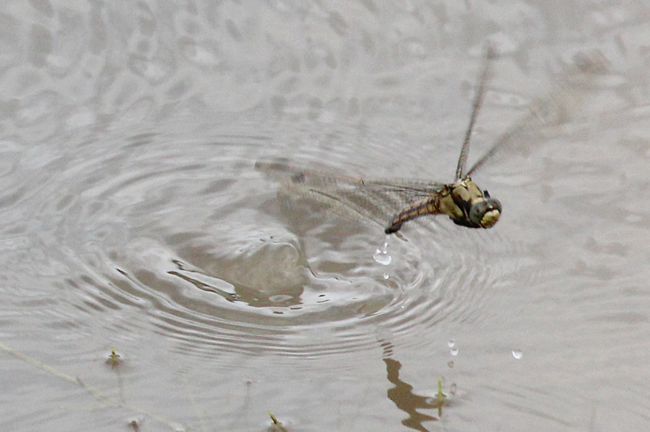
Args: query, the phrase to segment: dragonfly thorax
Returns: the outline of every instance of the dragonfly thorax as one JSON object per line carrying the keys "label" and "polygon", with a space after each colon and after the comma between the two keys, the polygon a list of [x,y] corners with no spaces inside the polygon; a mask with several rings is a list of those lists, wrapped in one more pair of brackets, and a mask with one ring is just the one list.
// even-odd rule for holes
{"label": "dragonfly thorax", "polygon": [[496,199],[491,197],[487,191],[483,191],[468,177],[451,185],[451,196],[454,208],[448,213],[450,217],[456,224],[473,228],[490,228],[498,221],[501,211],[501,203]]}

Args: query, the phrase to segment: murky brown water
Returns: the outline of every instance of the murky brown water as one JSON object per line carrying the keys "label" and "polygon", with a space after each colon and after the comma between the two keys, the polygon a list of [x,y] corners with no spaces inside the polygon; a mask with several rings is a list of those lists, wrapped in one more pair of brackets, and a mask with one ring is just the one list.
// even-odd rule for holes
{"label": "murky brown water", "polygon": [[[2,402],[0,412],[1,430],[130,430],[135,419],[140,430],[263,431],[271,426],[269,411],[291,431],[463,430],[643,431],[650,427],[650,303],[648,171],[650,157],[648,62],[650,10],[640,1],[531,5],[518,2],[345,2],[273,1],[248,5],[240,2],[32,2],[7,1],[0,16],[0,179],[0,257]],[[599,50],[612,66],[591,88],[583,110],[562,127],[543,131],[526,153],[496,159],[473,178],[504,203],[502,220],[491,230],[467,230],[441,217],[403,227],[404,240],[388,238],[375,226],[279,205],[274,184],[252,168],[257,160],[284,157],[303,165],[361,177],[414,177],[452,181],[485,40],[492,40],[501,53],[473,139],[471,161],[512,125],[577,55]],[[436,399],[439,379],[448,398],[440,411]],[[105,363],[113,346],[121,358],[116,368]]]}

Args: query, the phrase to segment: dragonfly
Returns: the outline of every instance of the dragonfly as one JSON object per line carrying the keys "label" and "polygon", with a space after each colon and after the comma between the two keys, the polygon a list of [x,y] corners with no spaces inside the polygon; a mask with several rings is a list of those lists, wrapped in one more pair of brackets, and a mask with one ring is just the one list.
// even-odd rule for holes
{"label": "dragonfly", "polygon": [[[557,86],[544,98],[531,105],[530,113],[497,139],[495,143],[466,171],[471,138],[486,91],[496,53],[492,47],[487,46],[473,101],[470,119],[461,148],[454,181],[450,183],[441,183],[418,179],[364,179],[297,167],[285,160],[273,161],[257,161],[255,169],[267,175],[281,185],[279,192],[290,199],[303,198],[318,206],[350,219],[372,221],[382,226],[386,234],[397,234],[405,223],[427,215],[446,215],[457,225],[472,228],[491,228],[499,221],[502,211],[502,206],[499,200],[490,196],[488,191],[478,186],[472,179],[473,175],[504,148],[532,142],[531,132],[540,127],[563,123],[585,92],[565,83]],[[581,70],[599,69],[592,64],[583,65]]]}

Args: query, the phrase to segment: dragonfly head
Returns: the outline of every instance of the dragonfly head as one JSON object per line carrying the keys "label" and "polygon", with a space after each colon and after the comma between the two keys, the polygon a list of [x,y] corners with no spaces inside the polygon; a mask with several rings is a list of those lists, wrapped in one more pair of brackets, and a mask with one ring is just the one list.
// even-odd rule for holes
{"label": "dragonfly head", "polygon": [[499,219],[502,210],[501,203],[496,199],[490,197],[486,190],[485,192],[485,199],[474,202],[470,209],[469,216],[471,221],[482,228],[491,228]]}

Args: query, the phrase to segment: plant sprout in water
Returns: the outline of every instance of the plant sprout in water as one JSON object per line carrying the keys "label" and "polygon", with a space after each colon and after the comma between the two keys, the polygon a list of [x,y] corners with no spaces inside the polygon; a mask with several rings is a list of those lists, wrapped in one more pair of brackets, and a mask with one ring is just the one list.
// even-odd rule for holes
{"label": "plant sprout in water", "polygon": [[121,358],[120,360],[120,355],[116,353],[114,348],[111,348],[111,353],[108,357],[106,364],[111,366],[112,370],[118,367],[122,362]]}

